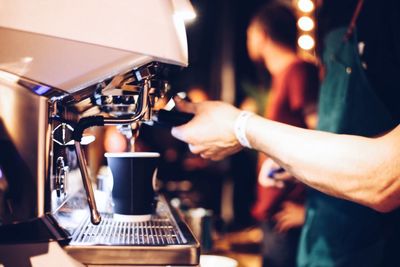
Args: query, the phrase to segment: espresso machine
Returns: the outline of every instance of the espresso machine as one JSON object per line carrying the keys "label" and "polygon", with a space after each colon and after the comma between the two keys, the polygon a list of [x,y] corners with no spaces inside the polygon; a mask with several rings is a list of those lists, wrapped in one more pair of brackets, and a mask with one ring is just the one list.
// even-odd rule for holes
{"label": "espresso machine", "polygon": [[[34,244],[56,242],[71,257],[86,266],[198,266],[200,253],[199,244],[186,224],[176,212],[161,195],[151,220],[144,222],[116,222],[108,211],[99,212],[92,186],[94,180],[89,172],[85,151],[86,143],[95,142],[91,136],[84,133],[87,128],[108,125],[118,125],[133,132],[133,138],[143,122],[151,125],[162,111],[159,106],[160,100],[170,97],[168,79],[169,73],[175,69],[187,66],[188,58],[186,36],[182,8],[191,4],[184,0],[87,0],[83,1],[73,0],[0,0],[0,248],[21,244]],[[14,255],[2,255],[0,250],[0,264],[8,265],[1,260]]]}

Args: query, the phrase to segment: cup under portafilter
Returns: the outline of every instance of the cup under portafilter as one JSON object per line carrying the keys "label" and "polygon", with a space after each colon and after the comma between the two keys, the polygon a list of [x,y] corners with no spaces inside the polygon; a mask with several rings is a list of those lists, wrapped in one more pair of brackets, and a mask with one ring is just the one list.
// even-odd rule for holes
{"label": "cup under portafilter", "polygon": [[98,116],[93,116],[81,118],[75,126],[74,131],[72,136],[74,141],[75,148],[83,183],[87,198],[87,201],[90,209],[91,221],[94,224],[99,224],[101,220],[101,217],[98,211],[96,204],[89,174],[87,161],[81,145],[82,136],[85,129],[95,126],[114,125],[129,125],[136,122],[147,119],[146,113],[147,114],[151,112],[151,104],[149,100],[150,85],[149,81],[144,80],[144,85],[139,94],[139,101],[135,113],[130,117],[123,117],[117,118]]}

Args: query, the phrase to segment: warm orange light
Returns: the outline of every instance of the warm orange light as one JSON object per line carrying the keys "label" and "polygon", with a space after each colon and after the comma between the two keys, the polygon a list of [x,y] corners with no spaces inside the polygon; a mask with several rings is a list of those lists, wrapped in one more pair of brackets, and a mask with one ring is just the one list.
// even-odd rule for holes
{"label": "warm orange light", "polygon": [[299,9],[303,12],[307,12],[306,13],[313,11],[315,6],[314,7],[314,3],[310,0],[298,0],[297,4]]}
{"label": "warm orange light", "polygon": [[314,22],[310,17],[306,16],[303,16],[299,18],[297,23],[299,28],[304,31],[311,31],[314,27],[315,26]]}
{"label": "warm orange light", "polygon": [[307,34],[303,34],[305,35],[301,35],[298,39],[298,43],[299,47],[305,50],[309,50],[315,47],[315,42],[313,38],[309,35]]}

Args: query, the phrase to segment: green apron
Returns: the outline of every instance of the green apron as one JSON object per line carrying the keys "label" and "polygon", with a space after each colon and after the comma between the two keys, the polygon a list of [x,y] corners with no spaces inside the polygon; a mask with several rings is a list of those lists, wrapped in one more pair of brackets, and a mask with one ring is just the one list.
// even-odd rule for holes
{"label": "green apron", "polygon": [[[306,220],[301,236],[297,261],[300,267],[367,267],[386,266],[383,262],[387,252],[386,220],[389,215],[379,213],[373,210],[351,202],[331,197],[311,189],[307,197],[307,209]],[[396,123],[369,83],[359,57],[358,50],[358,43],[355,34],[347,41],[343,41],[347,28],[340,28],[328,34],[325,40],[326,47],[323,58],[327,73],[320,90],[318,130],[342,134],[352,134],[366,136],[373,136],[379,134],[395,127]]]}

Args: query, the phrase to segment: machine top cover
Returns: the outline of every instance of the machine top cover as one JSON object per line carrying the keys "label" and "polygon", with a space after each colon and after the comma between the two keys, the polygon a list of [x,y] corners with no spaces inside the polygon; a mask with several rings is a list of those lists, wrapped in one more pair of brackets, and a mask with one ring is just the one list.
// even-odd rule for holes
{"label": "machine top cover", "polygon": [[173,1],[167,0],[63,0],[54,1],[50,0],[0,0],[0,70],[33,80],[72,93],[76,92],[93,84],[120,73],[153,61],[159,61],[165,63],[187,67],[188,61],[187,42],[184,22],[179,16],[175,16]]}

